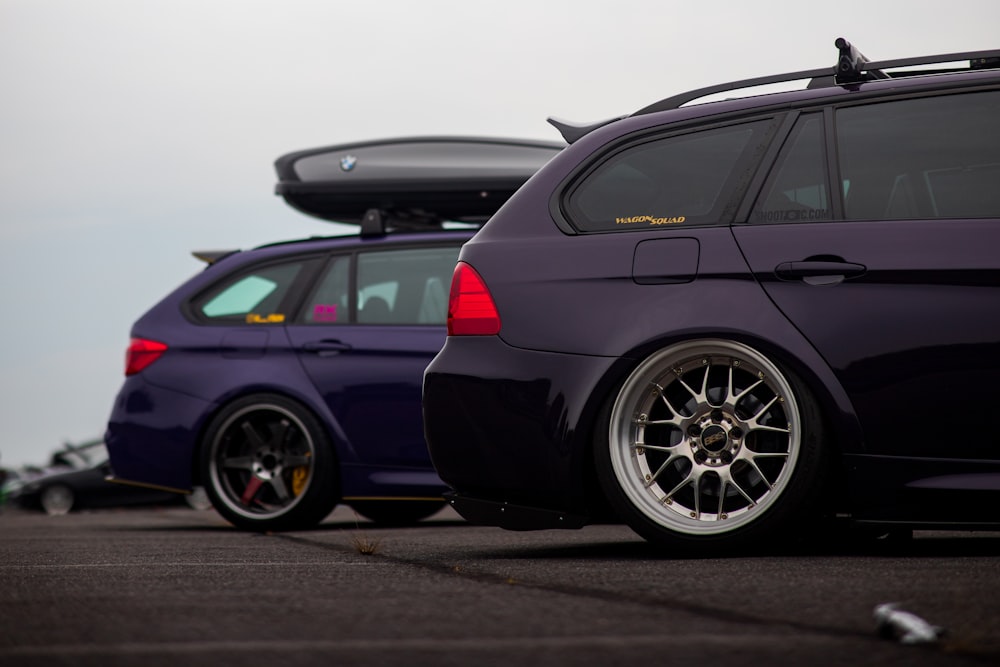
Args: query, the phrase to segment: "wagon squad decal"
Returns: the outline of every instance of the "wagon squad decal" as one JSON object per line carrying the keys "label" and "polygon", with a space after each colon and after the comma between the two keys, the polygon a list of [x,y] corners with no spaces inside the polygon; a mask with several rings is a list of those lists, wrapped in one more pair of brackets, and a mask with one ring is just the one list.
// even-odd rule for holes
{"label": "wagon squad decal", "polygon": [[650,225],[656,225],[677,224],[685,222],[686,216],[660,217],[656,217],[648,215],[615,217],[615,225],[639,224],[644,223]]}
{"label": "wagon squad decal", "polygon": [[250,313],[246,315],[246,322],[250,324],[256,324],[279,323],[283,322],[285,318],[284,314],[273,313],[265,315],[262,315],[254,313]]}

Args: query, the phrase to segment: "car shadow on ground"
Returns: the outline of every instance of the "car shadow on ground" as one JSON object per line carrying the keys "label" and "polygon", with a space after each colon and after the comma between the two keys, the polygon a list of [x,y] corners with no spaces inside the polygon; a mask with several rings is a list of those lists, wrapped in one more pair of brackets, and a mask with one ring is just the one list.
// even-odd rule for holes
{"label": "car shadow on ground", "polygon": [[[1000,554],[1000,531],[902,531],[880,535],[848,530],[838,530],[784,543],[773,543],[766,547],[726,553],[684,554],[654,545],[635,535],[625,539],[608,540],[603,536],[591,541],[581,541],[582,534],[575,531],[538,531],[538,535],[547,534],[543,543],[534,543],[522,536],[532,534],[504,531],[496,527],[487,544],[469,549],[463,546],[465,558],[510,559],[571,559],[604,560],[689,559],[761,557],[913,557],[932,558],[991,557]],[[292,531],[267,531],[255,533],[237,528],[210,510],[205,512],[178,510],[170,510],[171,524],[156,522],[115,526],[116,532],[244,532],[248,534],[307,535],[340,534],[350,535],[367,534],[387,539],[394,531],[436,529],[462,530],[483,528],[446,513],[406,526],[381,525],[360,517],[351,517],[349,508],[340,508],[336,514],[314,527]]]}
{"label": "car shadow on ground", "polygon": [[465,556],[469,558],[500,559],[634,560],[665,559],[701,560],[723,558],[804,558],[833,557],[936,558],[993,557],[1000,553],[1000,534],[955,533],[939,534],[923,531],[910,539],[884,538],[803,542],[739,551],[697,554],[675,552],[643,541],[576,543],[569,545],[528,545],[504,546],[466,551]]}

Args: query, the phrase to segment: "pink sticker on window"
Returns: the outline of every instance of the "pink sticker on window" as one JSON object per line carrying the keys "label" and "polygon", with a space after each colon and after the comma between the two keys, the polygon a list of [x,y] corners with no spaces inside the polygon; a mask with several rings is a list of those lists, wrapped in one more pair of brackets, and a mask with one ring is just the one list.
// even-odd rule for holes
{"label": "pink sticker on window", "polygon": [[312,321],[317,322],[337,322],[337,304],[316,304],[313,310]]}

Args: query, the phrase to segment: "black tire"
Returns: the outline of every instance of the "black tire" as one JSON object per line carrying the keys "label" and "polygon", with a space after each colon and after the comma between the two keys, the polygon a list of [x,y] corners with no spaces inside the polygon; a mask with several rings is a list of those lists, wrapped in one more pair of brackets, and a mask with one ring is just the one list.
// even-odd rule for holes
{"label": "black tire", "polygon": [[412,525],[439,512],[446,504],[444,500],[369,500],[365,501],[353,501],[350,506],[360,515],[380,525],[387,526],[405,526]]}
{"label": "black tire", "polygon": [[766,549],[793,536],[801,522],[810,517],[822,494],[828,452],[819,407],[803,384],[759,351],[735,341],[708,339],[673,344],[648,357],[628,376],[603,409],[593,441],[597,475],[611,505],[628,525],[650,542],[678,555],[716,555],[749,548]]}
{"label": "black tire", "polygon": [[285,397],[269,394],[248,395],[231,403],[217,414],[206,431],[201,450],[201,478],[213,506],[225,518],[239,528],[254,531],[275,531],[308,528],[320,522],[332,511],[339,498],[339,480],[337,462],[331,441],[322,425],[312,413],[298,403]]}

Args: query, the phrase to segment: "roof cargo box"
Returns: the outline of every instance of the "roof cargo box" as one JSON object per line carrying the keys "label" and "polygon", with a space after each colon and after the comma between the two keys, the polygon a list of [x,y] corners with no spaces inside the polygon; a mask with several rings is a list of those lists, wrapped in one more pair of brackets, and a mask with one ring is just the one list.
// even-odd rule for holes
{"label": "roof cargo box", "polygon": [[294,152],[280,157],[275,163],[278,179],[276,193],[295,209],[324,220],[363,225],[374,215],[385,225],[397,228],[435,228],[445,221],[481,223],[487,219],[536,171],[566,145],[541,141],[490,138],[444,137],[415,137],[338,145]]}

